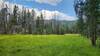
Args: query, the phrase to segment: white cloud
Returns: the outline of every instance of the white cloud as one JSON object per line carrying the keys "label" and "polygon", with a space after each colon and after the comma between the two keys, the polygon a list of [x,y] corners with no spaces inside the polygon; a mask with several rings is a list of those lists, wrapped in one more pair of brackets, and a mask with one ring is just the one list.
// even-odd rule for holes
{"label": "white cloud", "polygon": [[44,17],[46,19],[44,20],[49,20],[53,19],[60,20],[66,20],[70,21],[78,19],[77,18],[73,16],[70,16],[64,13],[57,11],[55,11],[43,10],[42,11],[36,10],[38,11],[38,15],[40,15],[41,11]]}
{"label": "white cloud", "polygon": [[[76,17],[70,16],[67,14],[57,11],[53,11],[45,10],[41,10],[41,11],[37,9],[36,7],[34,10],[36,14],[36,16],[39,16],[41,13],[42,11],[43,17],[44,15],[45,20],[49,20],[53,19],[60,20],[66,20],[70,21],[78,19]],[[13,10],[14,5],[17,5],[19,7],[20,11],[22,11],[22,7],[24,7],[22,6],[27,7],[23,5],[10,3],[9,2],[5,2],[5,4],[8,4],[8,6],[10,9],[10,13],[14,11]],[[32,10],[32,8],[27,8],[30,9],[30,13]]]}
{"label": "white cloud", "polygon": [[77,18],[73,16],[68,16],[70,15],[57,11],[55,11],[56,17],[57,15],[57,20],[67,20],[70,21],[78,19]]}
{"label": "white cloud", "polygon": [[49,4],[55,6],[63,0],[35,0],[36,2],[41,3]]}
{"label": "white cloud", "polygon": [[52,19],[54,15],[54,12],[53,11],[43,10],[41,11],[44,16],[45,19],[48,20]]}

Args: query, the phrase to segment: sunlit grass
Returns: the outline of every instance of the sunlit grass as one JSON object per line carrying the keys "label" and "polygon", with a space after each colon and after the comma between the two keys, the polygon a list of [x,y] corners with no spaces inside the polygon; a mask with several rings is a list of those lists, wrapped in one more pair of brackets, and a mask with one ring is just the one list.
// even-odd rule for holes
{"label": "sunlit grass", "polygon": [[83,37],[78,34],[66,34],[64,35],[0,35],[0,56],[98,56],[100,55],[99,51],[100,53],[100,49],[98,48],[96,48],[92,47],[90,42],[89,39]]}

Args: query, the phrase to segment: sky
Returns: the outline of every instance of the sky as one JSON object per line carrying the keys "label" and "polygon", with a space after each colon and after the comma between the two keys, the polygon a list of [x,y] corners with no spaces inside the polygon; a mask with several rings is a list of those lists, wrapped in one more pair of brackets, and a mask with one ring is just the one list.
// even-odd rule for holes
{"label": "sky", "polygon": [[[72,19],[70,20],[75,20],[76,19],[76,15],[75,14],[73,5],[74,1],[75,0],[7,0],[11,3],[16,3],[30,8],[34,8],[40,10],[41,11],[45,11],[51,13],[49,12],[53,12],[51,14],[54,12],[55,12],[62,16],[61,14],[63,14],[63,17],[65,20],[68,16],[69,20]],[[60,18],[61,18],[61,17],[60,16]],[[66,18],[64,18],[64,17],[65,17]]]}

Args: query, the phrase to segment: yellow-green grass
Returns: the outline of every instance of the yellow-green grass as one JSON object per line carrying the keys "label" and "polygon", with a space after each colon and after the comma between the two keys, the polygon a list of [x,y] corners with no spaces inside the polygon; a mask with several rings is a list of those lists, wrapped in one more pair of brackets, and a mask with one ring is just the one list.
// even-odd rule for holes
{"label": "yellow-green grass", "polygon": [[64,35],[0,35],[0,56],[100,56],[100,48],[96,47],[92,47],[89,39],[83,37],[77,34],[68,34]]}

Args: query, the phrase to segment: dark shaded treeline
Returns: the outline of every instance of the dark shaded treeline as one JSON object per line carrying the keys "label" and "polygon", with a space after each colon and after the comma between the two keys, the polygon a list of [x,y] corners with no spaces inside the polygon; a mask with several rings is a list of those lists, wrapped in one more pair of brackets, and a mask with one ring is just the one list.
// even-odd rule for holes
{"label": "dark shaded treeline", "polygon": [[93,46],[96,46],[96,41],[99,34],[100,37],[100,0],[75,0],[75,1],[74,5],[76,14],[79,19],[78,18],[77,26],[79,30],[79,33],[85,36],[88,36],[86,37],[90,39]]}

